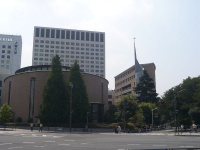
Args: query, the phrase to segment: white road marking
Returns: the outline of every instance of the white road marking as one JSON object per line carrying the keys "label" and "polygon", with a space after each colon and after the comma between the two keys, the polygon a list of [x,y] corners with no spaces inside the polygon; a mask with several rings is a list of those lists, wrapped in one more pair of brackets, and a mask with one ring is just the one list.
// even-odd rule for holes
{"label": "white road marking", "polygon": [[126,150],[124,149],[117,149],[120,150]]}
{"label": "white road marking", "polygon": [[70,141],[75,141],[73,140],[63,140],[67,142]]}
{"label": "white road marking", "polygon": [[44,141],[47,142],[56,142],[54,141]]}
{"label": "white road marking", "polygon": [[46,147],[44,146],[33,146],[36,147]]}
{"label": "white road marking", "polygon": [[64,145],[69,146],[71,144],[58,144],[60,145]]}
{"label": "white road marking", "polygon": [[32,144],[36,142],[34,142],[22,142],[25,144]]}
{"label": "white road marking", "polygon": [[43,135],[41,136],[46,137],[48,135]]}
{"label": "white road marking", "polygon": [[136,146],[141,144],[127,144],[129,145],[133,145]]}
{"label": "white road marking", "polygon": [[152,145],[155,146],[157,146],[160,147],[158,146],[163,147],[167,145]]}
{"label": "white road marking", "polygon": [[195,146],[181,146],[179,147],[186,148],[191,148]]}
{"label": "white road marking", "polygon": [[8,145],[13,143],[3,143],[1,144],[0,145]]}
{"label": "white road marking", "polygon": [[10,147],[12,148],[7,148],[10,149],[20,149],[24,147]]}
{"label": "white road marking", "polygon": [[65,136],[52,136],[55,138],[60,138]]}

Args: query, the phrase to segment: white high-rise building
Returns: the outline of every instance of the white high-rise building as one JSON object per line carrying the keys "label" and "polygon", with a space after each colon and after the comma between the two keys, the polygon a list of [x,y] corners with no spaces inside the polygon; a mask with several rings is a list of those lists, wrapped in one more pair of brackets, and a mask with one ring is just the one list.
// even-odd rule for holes
{"label": "white high-rise building", "polygon": [[0,68],[4,68],[10,71],[10,74],[15,74],[15,71],[19,69],[21,65],[21,60],[22,44],[22,40],[21,36],[17,35],[10,35],[0,34]]}
{"label": "white high-rise building", "polygon": [[34,31],[33,52],[32,65],[47,65],[51,64],[52,58],[54,56],[57,54],[60,56],[61,62],[63,66],[71,66],[76,59],[81,69],[85,72],[103,77],[105,77],[105,32],[86,31],[82,30],[66,29],[55,28],[43,27],[34,27]]}

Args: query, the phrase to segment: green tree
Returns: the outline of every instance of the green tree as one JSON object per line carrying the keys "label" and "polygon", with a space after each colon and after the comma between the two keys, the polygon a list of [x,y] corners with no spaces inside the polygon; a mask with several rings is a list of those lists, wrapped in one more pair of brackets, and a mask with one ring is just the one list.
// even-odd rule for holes
{"label": "green tree", "polygon": [[65,82],[63,78],[62,68],[61,66],[60,59],[58,55],[57,55],[53,58],[52,63],[51,70],[49,73],[48,77],[47,82],[43,90],[43,101],[41,107],[41,113],[40,117],[42,122],[47,123],[62,123],[68,121],[67,116],[68,118],[68,111],[67,111],[69,103],[69,102],[66,101],[69,100],[68,93],[66,89]]}
{"label": "green tree", "polygon": [[144,123],[148,125],[151,125],[152,123],[152,109],[155,109],[156,107],[156,105],[151,103],[146,103],[144,102],[139,105],[139,106],[142,110],[144,118]]}
{"label": "green tree", "polygon": [[[199,100],[200,86],[199,88],[200,82],[200,75],[199,77],[191,78],[189,77],[186,79],[180,84],[170,89],[163,95],[162,100],[167,104],[164,106],[168,108],[165,114],[165,115],[169,117],[164,117],[166,118],[170,118],[171,115],[171,121],[172,123],[174,119],[175,121],[175,115],[177,118],[178,121],[179,119],[179,124],[191,125],[192,121],[198,122],[198,117],[195,117],[195,114],[198,114],[200,109]],[[162,107],[164,107],[163,104]]]}
{"label": "green tree", "polygon": [[140,79],[140,81],[137,85],[135,89],[135,91],[138,96],[139,102],[153,102],[153,103],[157,102],[157,95],[154,82],[152,78],[150,78],[146,70],[144,70],[144,74],[143,75]]}
{"label": "green tree", "polygon": [[90,111],[90,107],[89,103],[88,98],[86,87],[82,76],[80,71],[79,64],[78,66],[77,61],[75,61],[75,62],[71,68],[70,67],[70,71],[69,78],[67,84],[68,89],[72,88],[70,87],[69,86],[71,82],[73,86],[72,91],[72,112],[73,110],[72,117],[72,122],[77,122],[75,123],[82,122],[86,122],[87,111],[88,112]]}
{"label": "green tree", "polygon": [[143,119],[142,111],[139,106],[137,100],[137,98],[131,95],[125,95],[127,96],[122,96],[122,98],[116,103],[117,111],[115,114],[115,115],[117,119],[117,121],[122,122],[124,121],[124,113],[125,115],[125,122],[129,122],[133,123],[137,125],[141,125],[142,122],[144,118]]}
{"label": "green tree", "polygon": [[117,109],[116,105],[111,105],[113,104],[109,105],[109,110],[106,112],[105,117],[105,122],[115,122],[116,121],[115,114],[117,110]]}
{"label": "green tree", "polygon": [[13,112],[12,114],[11,108],[6,102],[0,109],[0,122],[4,124],[5,123],[11,121],[11,120],[13,116]]}

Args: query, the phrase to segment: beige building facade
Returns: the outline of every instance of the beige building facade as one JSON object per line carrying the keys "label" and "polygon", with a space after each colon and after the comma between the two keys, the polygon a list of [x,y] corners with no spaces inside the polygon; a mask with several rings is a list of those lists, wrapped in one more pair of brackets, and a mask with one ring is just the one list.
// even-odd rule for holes
{"label": "beige building facade", "polygon": [[[135,65],[134,65],[116,76],[115,77],[115,90],[114,103],[116,103],[121,96],[127,94],[131,94],[135,95],[135,91],[134,90],[136,85],[135,80]],[[156,67],[154,63],[149,63],[147,64],[141,64],[142,67],[146,70],[150,77],[154,80],[156,86],[156,80],[155,73]]]}
{"label": "beige building facade", "polygon": [[[3,103],[8,103],[11,107],[15,115],[15,120],[18,116],[22,118],[23,122],[26,122],[30,118],[36,118],[39,114],[40,110],[40,106],[42,102],[42,93],[48,77],[48,74],[51,69],[50,65],[40,65],[38,66],[33,66],[22,68],[16,71],[15,75],[10,76],[5,79]],[[108,81],[104,78],[94,75],[82,72],[82,76],[84,80],[87,90],[89,101],[91,105],[93,121],[98,122],[103,121],[104,112],[108,110],[108,102],[107,98],[108,94]],[[64,67],[64,65],[62,69],[63,71],[64,79],[66,80],[69,73],[69,67]]]}

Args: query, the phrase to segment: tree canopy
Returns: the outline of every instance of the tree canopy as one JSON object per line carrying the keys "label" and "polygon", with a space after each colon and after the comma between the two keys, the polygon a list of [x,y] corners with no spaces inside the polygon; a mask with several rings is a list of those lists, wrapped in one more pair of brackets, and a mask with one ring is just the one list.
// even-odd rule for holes
{"label": "tree canopy", "polygon": [[11,120],[13,116],[13,112],[12,114],[11,108],[6,102],[0,109],[0,121],[1,123],[5,123],[11,121]]}
{"label": "tree canopy", "polygon": [[68,121],[67,117],[69,112],[67,110],[69,104],[70,103],[66,101],[68,100],[69,102],[69,98],[68,93],[66,89],[65,82],[63,78],[62,68],[61,66],[60,59],[58,55],[56,55],[53,59],[52,61],[51,70],[49,73],[48,77],[47,82],[43,90],[43,101],[41,107],[41,112],[40,117],[42,122],[47,123],[62,123]]}
{"label": "tree canopy", "polygon": [[72,94],[72,112],[73,110],[72,117],[72,122],[86,122],[87,111],[88,112],[90,111],[90,107],[89,103],[88,98],[86,87],[82,76],[81,73],[79,65],[78,66],[77,61],[75,61],[75,62],[71,68],[70,67],[70,72],[68,81],[67,84],[69,90],[72,87],[69,87],[70,83],[73,85],[72,91],[73,92],[69,94]]}
{"label": "tree canopy", "polygon": [[143,75],[140,79],[140,81],[137,85],[135,89],[135,91],[138,96],[139,101],[140,103],[143,102],[153,102],[153,103],[157,102],[157,95],[154,82],[152,78],[150,78],[146,70],[144,70],[144,74]]}
{"label": "tree canopy", "polygon": [[186,79],[180,84],[166,91],[162,98],[161,102],[160,107],[162,107],[162,113],[164,117],[161,119],[165,122],[169,122],[169,121],[173,122],[175,117],[175,112],[176,112],[178,116],[177,116],[180,122],[180,124],[188,124],[188,125],[194,122],[199,124],[200,122],[200,117],[197,117],[200,111],[200,75],[199,77],[191,78],[189,77]]}

